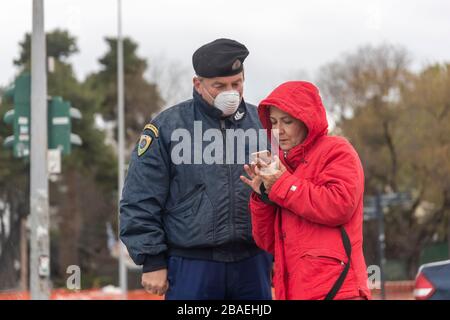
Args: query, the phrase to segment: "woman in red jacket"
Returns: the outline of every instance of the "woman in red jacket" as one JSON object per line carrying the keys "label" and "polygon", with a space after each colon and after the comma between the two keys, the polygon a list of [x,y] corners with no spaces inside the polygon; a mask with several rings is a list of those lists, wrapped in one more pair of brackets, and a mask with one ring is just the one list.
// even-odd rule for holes
{"label": "woman in red jacket", "polygon": [[260,170],[261,165],[243,167],[251,179],[241,176],[241,180],[253,188],[250,204],[254,240],[259,246],[275,256],[274,283],[276,299],[370,299],[370,292],[367,286],[367,272],[363,252],[363,203],[364,177],[361,162],[356,152],[348,141],[340,137],[327,135],[327,124],[326,114],[317,88],[309,82],[296,81],[282,84],[260,103],[258,112],[261,121],[270,136],[273,129],[278,129],[277,139],[280,147],[280,158],[276,157],[279,169],[268,175]]}

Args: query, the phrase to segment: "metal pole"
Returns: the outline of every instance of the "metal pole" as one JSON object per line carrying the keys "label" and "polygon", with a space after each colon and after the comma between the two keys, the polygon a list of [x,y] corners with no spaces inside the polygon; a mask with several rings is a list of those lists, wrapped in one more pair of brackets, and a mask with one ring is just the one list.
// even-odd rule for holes
{"label": "metal pole", "polygon": [[375,196],[376,206],[376,211],[378,222],[378,235],[379,253],[379,257],[381,284],[381,300],[385,300],[386,296],[385,291],[385,273],[384,275],[385,267],[385,254],[384,256],[385,248],[385,242],[384,221],[384,217],[383,210],[381,204],[381,196],[379,192]]}
{"label": "metal pole", "polygon": [[[124,181],[124,171],[125,167],[124,162],[125,162],[124,155],[124,139],[125,141],[124,132],[124,71],[123,52],[122,29],[122,25],[121,8],[122,10],[121,0],[118,0],[118,27],[117,50],[117,55],[118,59],[117,64],[117,75],[118,83],[117,81],[118,93],[118,168],[119,172],[118,177],[118,224],[119,228],[118,233],[120,233],[120,202]],[[124,254],[125,254],[123,245],[118,236],[119,250],[119,283],[123,295],[126,295],[127,291],[127,271],[125,263]]]}
{"label": "metal pole", "polygon": [[26,218],[21,218],[21,233],[20,237],[21,237],[20,243],[21,253],[21,270],[20,274],[21,284],[21,290],[23,291],[27,291],[28,289],[28,278],[29,280],[28,269],[29,266],[28,261],[28,244],[27,227]]}
{"label": "metal pole", "polygon": [[450,259],[450,212],[448,212],[447,215],[447,219],[448,231],[447,235],[448,241],[447,239],[448,243],[448,256]]}
{"label": "metal pole", "polygon": [[46,58],[46,46],[44,26],[44,0],[33,0],[33,22],[31,50],[31,118],[30,187],[31,235],[30,282],[31,299],[36,300],[42,300],[49,299],[50,291],[50,267],[49,236],[49,215],[48,192],[47,159],[47,91]]}

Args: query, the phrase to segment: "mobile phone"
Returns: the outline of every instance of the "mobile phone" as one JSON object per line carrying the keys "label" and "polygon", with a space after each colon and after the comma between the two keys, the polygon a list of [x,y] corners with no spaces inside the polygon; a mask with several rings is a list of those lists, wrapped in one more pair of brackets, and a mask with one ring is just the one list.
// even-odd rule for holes
{"label": "mobile phone", "polygon": [[268,165],[267,167],[262,167],[258,166],[260,169],[261,175],[269,175],[273,174],[278,170],[278,166],[277,162],[273,160],[271,153],[267,150],[262,150],[264,151],[256,152],[251,154],[251,164],[256,164],[258,160],[260,160],[264,162],[264,163]]}
{"label": "mobile phone", "polygon": [[251,154],[250,159],[250,163],[254,163],[256,164],[258,159],[263,161],[264,163],[269,164],[272,162],[272,159],[270,151],[266,150],[262,150],[264,151],[260,151],[252,153]]}

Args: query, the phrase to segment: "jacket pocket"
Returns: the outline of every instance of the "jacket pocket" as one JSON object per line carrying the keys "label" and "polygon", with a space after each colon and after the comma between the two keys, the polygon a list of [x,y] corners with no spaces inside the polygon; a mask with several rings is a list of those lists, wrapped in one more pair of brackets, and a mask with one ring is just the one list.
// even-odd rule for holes
{"label": "jacket pocket", "polygon": [[214,209],[205,189],[205,185],[201,184],[196,186],[193,190],[183,197],[182,201],[169,209],[166,210],[163,220],[167,241],[169,245],[179,248],[207,247],[214,245]]}
{"label": "jacket pocket", "polygon": [[[341,254],[331,250],[325,249],[311,249],[301,254],[297,265],[294,272],[292,285],[300,290],[300,297],[303,299],[322,299],[331,289],[344,269],[347,259],[346,254]],[[355,282],[354,275],[351,268],[350,268],[343,285],[339,292],[342,290],[346,290],[350,287],[354,286]]]}
{"label": "jacket pocket", "polygon": [[302,258],[307,257],[314,259],[318,259],[320,260],[327,261],[330,263],[332,262],[340,264],[345,264],[348,260],[347,256],[343,253],[337,252],[333,250],[327,249],[317,248],[319,249],[308,249],[305,251],[303,251],[300,257]]}
{"label": "jacket pocket", "polygon": [[175,212],[182,211],[189,207],[190,204],[192,199],[205,190],[205,188],[206,188],[204,184],[197,184],[193,189],[181,197],[180,198],[175,205],[170,208],[165,210],[167,212]]}

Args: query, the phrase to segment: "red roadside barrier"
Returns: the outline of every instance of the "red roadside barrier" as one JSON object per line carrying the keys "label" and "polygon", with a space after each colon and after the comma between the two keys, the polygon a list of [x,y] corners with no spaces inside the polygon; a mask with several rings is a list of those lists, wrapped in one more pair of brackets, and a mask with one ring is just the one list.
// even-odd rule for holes
{"label": "red roadside barrier", "polygon": [[[62,289],[56,289],[51,292],[50,300],[55,300],[163,300],[163,297],[158,296],[147,293],[145,290],[135,290],[129,291],[127,295],[123,296],[120,292],[109,290],[94,289],[88,290],[73,291]],[[30,296],[29,292],[10,292],[6,293],[0,293],[0,300],[30,300]]]}
{"label": "red roadside barrier", "polygon": [[[149,294],[144,289],[128,291],[127,296],[122,296],[118,288],[112,287],[106,287],[101,289],[93,289],[76,291],[72,291],[64,289],[56,289],[52,291],[50,299],[53,300],[163,300],[165,297]],[[414,289],[414,281],[394,281],[390,282],[386,282],[386,300],[410,300],[414,299],[413,291]],[[29,292],[19,292],[8,292],[0,293],[0,300],[29,300],[30,296]],[[372,297],[375,301],[381,299],[381,293],[379,289],[372,289]],[[272,289],[273,296],[276,300],[274,292]]]}

